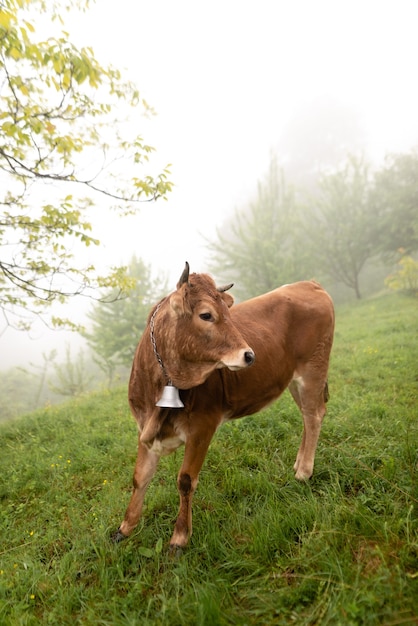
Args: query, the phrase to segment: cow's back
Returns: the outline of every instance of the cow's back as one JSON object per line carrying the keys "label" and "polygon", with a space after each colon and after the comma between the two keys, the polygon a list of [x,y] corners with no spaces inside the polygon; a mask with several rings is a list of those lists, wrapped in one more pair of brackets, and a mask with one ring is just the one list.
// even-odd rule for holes
{"label": "cow's back", "polygon": [[233,372],[225,369],[219,372],[223,381],[225,404],[230,410],[230,418],[253,414],[273,401],[280,395],[306,363],[315,359],[327,369],[329,356],[332,344],[334,325],[334,312],[331,298],[319,284],[313,281],[302,281],[285,286],[232,307],[231,316],[235,324],[255,353],[255,362],[250,369]]}
{"label": "cow's back", "polygon": [[324,320],[329,323],[333,318],[333,305],[330,297],[320,284],[314,281],[302,281],[285,285],[267,293],[235,305],[231,310],[232,318],[240,327],[245,324],[252,326],[262,323],[269,323],[274,320],[278,323],[288,325],[311,322],[315,323]]}

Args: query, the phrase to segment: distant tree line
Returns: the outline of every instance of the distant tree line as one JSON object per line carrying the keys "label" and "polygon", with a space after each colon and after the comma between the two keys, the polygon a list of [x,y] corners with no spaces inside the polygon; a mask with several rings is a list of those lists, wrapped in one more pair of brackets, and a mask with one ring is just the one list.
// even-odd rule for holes
{"label": "distant tree line", "polygon": [[59,360],[56,349],[42,355],[42,360],[39,364],[30,362],[24,367],[13,367],[1,372],[2,384],[2,392],[0,396],[0,422],[33,411],[39,407],[62,402],[64,398],[77,397],[98,387],[105,382],[97,366],[92,360],[90,355],[85,356],[84,351],[80,350],[77,354],[71,354],[71,348],[67,344],[64,361]]}
{"label": "distant tree line", "polygon": [[415,253],[418,248],[418,153],[414,151],[407,154],[389,155],[380,169],[374,171],[363,157],[350,156],[338,167],[318,177],[317,184],[306,189],[287,183],[284,169],[279,166],[277,157],[273,156],[267,176],[258,184],[256,196],[249,204],[238,209],[217,231],[216,241],[208,241],[211,258],[210,268],[215,275],[235,281],[237,294],[244,299],[272,289],[283,283],[314,277],[344,284],[354,291],[356,298],[361,298],[360,278],[367,264],[371,262],[388,264]]}

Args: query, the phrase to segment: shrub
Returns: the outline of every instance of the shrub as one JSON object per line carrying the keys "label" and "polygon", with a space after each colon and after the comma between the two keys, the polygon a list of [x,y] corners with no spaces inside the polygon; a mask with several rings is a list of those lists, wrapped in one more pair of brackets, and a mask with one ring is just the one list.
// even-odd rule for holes
{"label": "shrub", "polygon": [[397,291],[402,291],[414,295],[418,295],[418,261],[415,261],[410,255],[404,255],[398,262],[398,270],[386,278],[385,283],[390,289]]}

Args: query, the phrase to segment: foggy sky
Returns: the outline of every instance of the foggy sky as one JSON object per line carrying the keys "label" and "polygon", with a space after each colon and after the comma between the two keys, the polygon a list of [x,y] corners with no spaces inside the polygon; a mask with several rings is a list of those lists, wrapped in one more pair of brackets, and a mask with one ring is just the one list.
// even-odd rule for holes
{"label": "foggy sky", "polygon": [[[213,0],[205,3],[188,0],[138,0],[99,0],[87,14],[70,15],[64,26],[74,44],[91,46],[101,64],[113,63],[138,84],[142,96],[157,110],[157,118],[136,120],[146,142],[157,148],[160,166],[172,163],[172,179],[177,187],[166,200],[144,205],[137,217],[118,219],[99,214],[95,222],[96,234],[103,242],[102,249],[91,251],[96,265],[127,263],[133,253],[168,276],[172,289],[187,259],[193,271],[206,271],[204,235],[211,238],[228,213],[247,202],[267,171],[273,149],[280,157],[287,125],[320,98],[339,103],[352,110],[364,130],[366,155],[377,163],[386,152],[409,149],[418,143],[418,91],[416,77],[418,5],[415,0],[285,0]],[[29,350],[34,359],[50,346],[77,339],[69,334],[51,332],[37,325],[31,342],[10,329],[0,340],[0,368],[24,361]]]}

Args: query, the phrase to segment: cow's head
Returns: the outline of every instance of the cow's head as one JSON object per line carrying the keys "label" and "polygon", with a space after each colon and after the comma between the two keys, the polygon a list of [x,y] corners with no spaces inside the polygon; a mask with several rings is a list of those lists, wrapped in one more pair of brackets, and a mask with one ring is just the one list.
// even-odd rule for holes
{"label": "cow's head", "polygon": [[233,323],[229,310],[235,300],[226,292],[233,284],[218,288],[208,274],[190,274],[188,262],[177,284],[177,289],[167,299],[167,304],[161,312],[160,319],[156,319],[156,334],[159,351],[168,375],[174,384],[181,389],[191,388],[203,383],[215,369],[226,367],[232,370],[236,370],[247,367],[254,362],[255,355]]}

